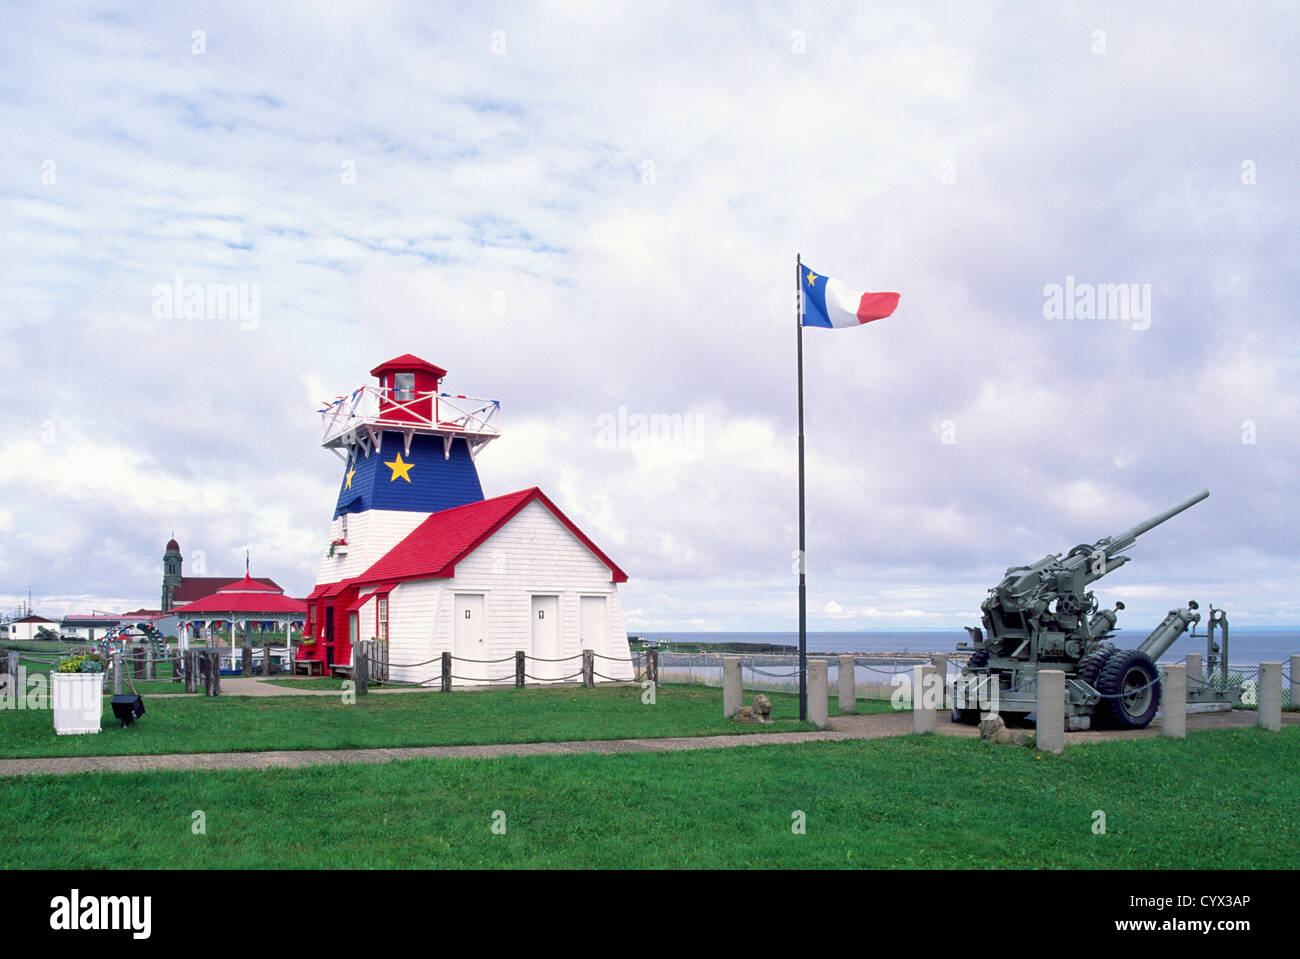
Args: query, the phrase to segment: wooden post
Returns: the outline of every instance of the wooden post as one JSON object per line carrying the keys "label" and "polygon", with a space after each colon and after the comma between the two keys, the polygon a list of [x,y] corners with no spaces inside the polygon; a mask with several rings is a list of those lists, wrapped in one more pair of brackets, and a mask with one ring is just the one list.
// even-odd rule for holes
{"label": "wooden post", "polygon": [[585,648],[582,652],[582,680],[584,687],[589,689],[594,688],[594,655],[592,650]]}
{"label": "wooden post", "polygon": [[112,654],[113,690],[113,695],[121,695],[123,691],[122,658],[120,650],[114,650]]}
{"label": "wooden post", "polygon": [[516,688],[524,688],[525,684],[526,660],[526,652],[518,649],[515,653],[515,684]]}
{"label": "wooden post", "polygon": [[270,644],[264,632],[262,636],[263,656],[262,675],[269,677],[272,675],[272,660]]}
{"label": "wooden post", "polygon": [[252,666],[252,650],[246,639],[245,645],[242,647],[241,668],[241,675],[244,677],[249,677],[253,675]]}
{"label": "wooden post", "polygon": [[208,650],[203,653],[203,658],[206,664],[205,683],[205,694],[212,697],[220,696],[220,654],[214,650]]}
{"label": "wooden post", "polygon": [[[23,692],[19,683],[21,653],[17,650],[5,650],[4,653],[6,665],[4,671],[10,677],[9,681],[11,684],[16,696]],[[52,667],[53,671],[57,671],[57,667]]]}
{"label": "wooden post", "polygon": [[369,649],[371,642],[367,640],[358,640],[354,646],[353,663],[353,679],[357,695],[366,695],[368,691],[368,665]]}
{"label": "wooden post", "polygon": [[648,649],[645,654],[646,656],[646,674],[645,678],[657,687],[659,674],[659,654],[657,649]]}
{"label": "wooden post", "polygon": [[154,680],[157,678],[156,667],[157,665],[153,645],[149,643],[144,650],[145,654],[146,669],[145,678],[149,680]]}
{"label": "wooden post", "polygon": [[450,652],[443,652],[441,656],[441,690],[444,692],[450,692],[452,687],[452,656]]}
{"label": "wooden post", "polygon": [[183,651],[183,675],[184,689],[186,693],[193,693],[197,691],[197,651],[191,648]]}

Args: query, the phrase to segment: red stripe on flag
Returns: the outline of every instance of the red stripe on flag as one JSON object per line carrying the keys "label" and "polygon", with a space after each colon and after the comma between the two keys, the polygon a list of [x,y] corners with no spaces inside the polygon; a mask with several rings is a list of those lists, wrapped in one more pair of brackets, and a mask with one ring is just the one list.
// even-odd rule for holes
{"label": "red stripe on flag", "polygon": [[896,309],[900,300],[900,294],[888,292],[882,293],[863,293],[856,314],[860,323],[865,323],[890,316]]}

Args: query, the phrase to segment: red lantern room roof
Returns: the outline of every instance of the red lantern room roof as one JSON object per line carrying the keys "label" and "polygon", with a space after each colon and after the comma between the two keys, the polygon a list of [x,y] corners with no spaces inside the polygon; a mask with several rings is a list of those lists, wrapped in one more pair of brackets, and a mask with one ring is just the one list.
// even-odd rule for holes
{"label": "red lantern room roof", "polygon": [[165,552],[179,552],[179,545],[173,537],[167,543],[165,547]]}
{"label": "red lantern room roof", "polygon": [[446,370],[411,354],[404,354],[381,364],[370,371],[371,375],[377,377],[389,372],[430,372],[439,380],[447,375]]}

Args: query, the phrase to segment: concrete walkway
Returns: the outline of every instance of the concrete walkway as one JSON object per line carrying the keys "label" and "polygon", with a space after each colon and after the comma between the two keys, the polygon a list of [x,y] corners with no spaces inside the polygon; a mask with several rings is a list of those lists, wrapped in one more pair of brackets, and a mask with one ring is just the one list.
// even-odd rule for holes
{"label": "concrete walkway", "polygon": [[[300,768],[306,766],[352,763],[382,763],[412,759],[465,758],[493,758],[511,756],[642,753],[762,746],[822,741],[865,740],[905,735],[911,733],[911,713],[889,713],[833,718],[829,731],[813,732],[762,733],[665,738],[532,743],[294,751],[277,751],[80,757],[56,757],[0,760],[0,777],[40,774],[63,775],[84,772],[121,772],[159,770]],[[1187,731],[1254,726],[1256,722],[1255,712],[1198,714],[1187,717]],[[1066,733],[1067,744],[1160,735],[1158,722],[1144,730]],[[944,720],[938,724],[938,734],[977,739],[978,729]],[[1300,725],[1300,713],[1283,713],[1283,725]]]}

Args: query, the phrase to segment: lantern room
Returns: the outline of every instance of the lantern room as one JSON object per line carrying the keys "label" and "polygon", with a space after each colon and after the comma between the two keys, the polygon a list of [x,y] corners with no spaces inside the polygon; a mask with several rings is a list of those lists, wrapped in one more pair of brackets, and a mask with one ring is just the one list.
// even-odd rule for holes
{"label": "lantern room", "polygon": [[464,438],[471,459],[491,440],[500,435],[500,401],[442,392],[440,386],[446,370],[410,354],[405,354],[377,366],[370,371],[378,380],[378,386],[360,386],[350,394],[338,396],[318,410],[323,420],[322,446],[333,450],[348,462],[367,457],[380,448],[386,431],[398,434],[404,451],[409,451],[415,435],[441,437],[444,459],[450,459],[454,438]]}
{"label": "lantern room", "polygon": [[447,371],[410,354],[405,354],[377,366],[369,372],[378,378],[380,418],[391,423],[408,423],[427,425],[434,420],[434,400]]}

